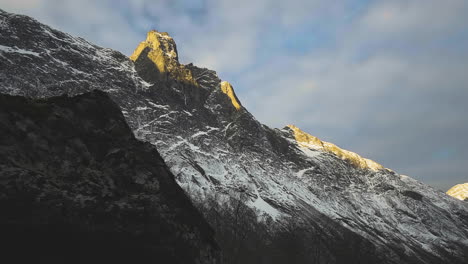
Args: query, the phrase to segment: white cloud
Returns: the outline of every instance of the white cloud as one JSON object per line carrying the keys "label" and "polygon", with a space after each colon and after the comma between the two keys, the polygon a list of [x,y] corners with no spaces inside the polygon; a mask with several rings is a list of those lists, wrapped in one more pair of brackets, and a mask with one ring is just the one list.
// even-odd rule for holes
{"label": "white cloud", "polygon": [[460,0],[438,1],[440,0],[410,1],[396,0],[390,1],[380,1],[372,7],[362,21],[364,26],[375,33],[400,34],[408,34],[415,35],[440,33],[447,30],[452,30],[456,28],[463,27],[464,16],[466,13],[468,5],[466,1]]}
{"label": "white cloud", "polygon": [[0,4],[1,8],[3,8],[12,12],[17,11],[30,10],[38,7],[42,4],[43,0],[14,0],[16,1],[8,0],[0,0]]}
{"label": "white cloud", "polygon": [[[250,72],[244,81],[247,86],[245,94],[241,94],[245,104],[262,121],[277,127],[290,123],[294,123],[315,135],[343,146],[381,162],[385,165],[437,186],[442,189],[466,176],[463,166],[457,163],[444,173],[444,169],[432,170],[423,168],[447,168],[447,160],[431,160],[431,152],[441,147],[468,146],[465,135],[468,131],[468,104],[468,78],[466,74],[468,47],[456,42],[446,43],[454,35],[463,34],[463,28],[468,21],[465,15],[468,3],[460,1],[432,1],[423,5],[418,1],[381,1],[370,7],[344,30],[337,30],[336,45],[317,53],[312,50],[309,54],[300,56],[280,55],[262,69]],[[467,151],[456,154],[466,159],[468,155]],[[441,175],[447,177],[441,185]],[[311,89],[303,90],[312,82]],[[454,50],[450,45],[460,46]]]}

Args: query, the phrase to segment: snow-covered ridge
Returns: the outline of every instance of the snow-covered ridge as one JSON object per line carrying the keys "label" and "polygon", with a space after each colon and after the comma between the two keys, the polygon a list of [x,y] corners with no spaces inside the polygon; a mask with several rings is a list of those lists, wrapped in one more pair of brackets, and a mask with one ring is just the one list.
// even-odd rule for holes
{"label": "snow-covered ridge", "polygon": [[447,191],[447,194],[451,196],[460,200],[464,200],[468,199],[468,183],[463,183],[465,184],[460,184],[456,185]]}
{"label": "snow-covered ridge", "polygon": [[339,147],[332,143],[322,141],[316,137],[309,134],[301,130],[297,127],[293,125],[288,125],[287,127],[292,130],[297,143],[303,150],[308,156],[310,152],[309,149],[321,150],[332,153],[336,155],[341,158],[350,162],[357,167],[371,170],[376,171],[385,168],[376,162],[366,158],[364,158],[357,154],[353,152],[339,148]]}

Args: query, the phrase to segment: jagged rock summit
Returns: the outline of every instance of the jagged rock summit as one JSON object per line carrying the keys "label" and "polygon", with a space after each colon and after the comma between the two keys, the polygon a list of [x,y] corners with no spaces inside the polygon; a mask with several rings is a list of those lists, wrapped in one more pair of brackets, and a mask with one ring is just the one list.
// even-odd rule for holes
{"label": "jagged rock summit", "polygon": [[135,62],[137,69],[140,67],[149,71],[148,74],[144,75],[148,81],[153,81],[157,77],[165,79],[170,78],[194,85],[198,85],[194,79],[191,71],[183,65],[179,63],[176,44],[172,37],[171,38],[167,32],[159,32],[155,30],[147,32],[147,37],[145,41],[141,42],[130,57],[131,60]]}
{"label": "jagged rock summit", "polygon": [[[147,33],[147,39],[140,43],[130,58],[135,63],[135,67],[144,80],[150,83],[161,81],[177,81],[184,85],[208,88],[203,84],[206,78],[202,75],[198,75],[195,71],[201,70],[191,64],[185,66],[179,62],[176,44],[172,37],[166,32],[160,32],[156,30],[152,30]],[[231,84],[226,81],[222,81],[219,86],[222,92],[227,95],[234,107],[238,110],[241,108],[241,104],[235,93]]]}
{"label": "jagged rock summit", "polygon": [[242,109],[241,108],[241,104],[239,100],[236,95],[232,86],[229,82],[225,81],[222,81],[220,84],[222,92],[226,94],[230,99],[233,106],[238,110]]}
{"label": "jagged rock summit", "polygon": [[[134,52],[130,57],[131,60],[136,61],[143,51],[147,48],[149,48],[151,53],[154,55],[155,61],[160,71],[164,72],[167,71],[166,65],[169,63],[179,62],[176,44],[172,37],[171,38],[167,32],[159,32],[155,30],[152,30],[147,33],[147,37],[145,41],[141,42]],[[161,60],[157,60],[158,57],[161,57]]]}
{"label": "jagged rock summit", "polygon": [[[243,203],[257,213],[258,219],[281,226],[291,223],[312,231],[320,241],[321,259],[314,262],[339,263],[442,263],[465,264],[468,260],[468,205],[411,178],[386,169],[313,138],[300,133],[293,128],[274,129],[262,124],[241,105],[230,85],[223,83],[214,71],[190,64],[182,65],[176,60],[176,50],[169,38],[161,33],[152,32],[132,60],[118,52],[96,46],[86,41],[52,29],[30,18],[0,11],[0,92],[35,97],[48,97],[65,93],[73,95],[96,89],[105,91],[119,105],[126,120],[137,138],[155,145],[178,182],[193,201],[203,201],[214,195],[221,200],[227,197],[244,197]],[[311,247],[317,244],[305,242]]]}
{"label": "jagged rock summit", "polygon": [[468,183],[463,183],[465,184],[459,184],[454,186],[450,189],[447,192],[447,194],[451,196],[460,200],[468,200]]}

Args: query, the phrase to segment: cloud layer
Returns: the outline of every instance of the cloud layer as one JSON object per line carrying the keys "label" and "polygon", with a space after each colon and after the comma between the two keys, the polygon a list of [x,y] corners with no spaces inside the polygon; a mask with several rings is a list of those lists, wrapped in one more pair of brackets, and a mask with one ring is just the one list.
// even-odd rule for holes
{"label": "cloud layer", "polygon": [[168,31],[177,41],[182,62],[190,62],[217,70],[220,76],[233,84],[243,104],[264,123],[276,127],[292,123],[316,136],[371,158],[400,173],[409,175],[442,190],[468,180],[465,164],[468,159],[468,76],[466,72],[468,64],[468,2],[463,0],[389,1],[352,0],[342,1],[296,0],[292,1],[266,0],[251,1],[209,0],[186,1],[174,0],[90,1],[52,0],[0,0],[0,7],[8,11],[28,14],[44,22],[67,32],[84,37],[100,45],[117,49],[129,55],[150,28]]}

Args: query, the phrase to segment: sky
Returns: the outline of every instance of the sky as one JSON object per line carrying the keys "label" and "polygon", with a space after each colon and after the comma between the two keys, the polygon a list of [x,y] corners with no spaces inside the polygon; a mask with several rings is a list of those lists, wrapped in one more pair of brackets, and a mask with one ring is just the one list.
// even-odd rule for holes
{"label": "sky", "polygon": [[29,15],[48,25],[103,46],[115,49],[129,56],[150,29],[169,33],[177,43],[180,61],[216,70],[221,78],[231,83],[242,103],[262,123],[279,128],[292,124],[313,135],[376,161],[398,173],[408,175],[443,191],[456,184],[468,182],[468,75],[468,1],[464,0],[287,0],[127,0],[0,0],[0,8],[9,11]]}

